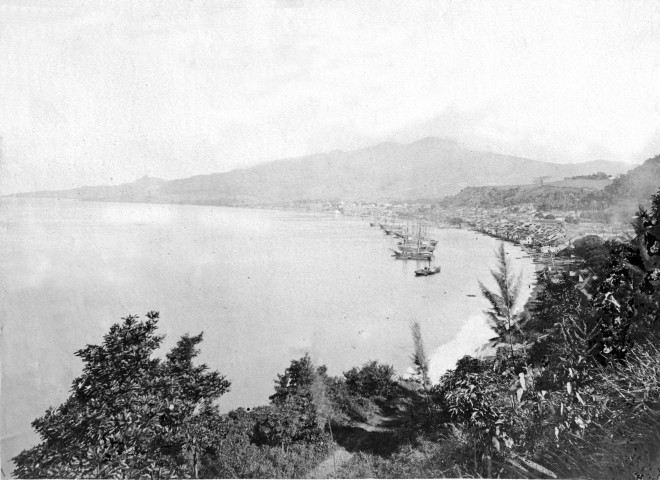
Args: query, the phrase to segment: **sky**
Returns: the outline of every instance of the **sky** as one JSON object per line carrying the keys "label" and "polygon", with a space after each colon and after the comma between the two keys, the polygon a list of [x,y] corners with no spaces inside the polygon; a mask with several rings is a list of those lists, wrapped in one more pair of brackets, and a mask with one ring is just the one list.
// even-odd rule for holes
{"label": "sky", "polygon": [[242,168],[266,161],[335,150],[352,150],[385,141],[411,142],[427,136],[450,138],[471,148],[561,163],[606,159],[633,164],[660,153],[660,2],[558,1],[355,1],[165,1],[120,2],[0,0],[0,193],[130,182],[145,175],[170,179]]}

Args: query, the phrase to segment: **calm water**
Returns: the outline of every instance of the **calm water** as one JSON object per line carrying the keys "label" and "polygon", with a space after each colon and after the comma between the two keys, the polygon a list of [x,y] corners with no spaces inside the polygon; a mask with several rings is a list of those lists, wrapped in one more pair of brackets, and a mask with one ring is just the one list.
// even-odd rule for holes
{"label": "calm water", "polygon": [[[400,374],[407,370],[412,349],[409,324],[419,320],[428,352],[432,357],[432,373],[436,377],[461,355],[480,345],[490,336],[483,319],[484,300],[465,296],[478,293],[478,280],[487,281],[498,241],[464,230],[437,230],[436,263],[443,265],[440,275],[415,279],[416,262],[397,261],[389,256],[393,240],[364,221],[328,215],[198,206],[121,204],[27,199],[0,199],[0,306],[2,458],[4,473],[12,469],[8,459],[37,442],[29,422],[66,398],[71,381],[81,370],[81,363],[72,353],[88,343],[98,343],[111,324],[128,314],[144,314],[151,309],[161,312],[160,330],[167,335],[163,348],[170,348],[181,334],[205,331],[200,359],[232,380],[231,392],[220,398],[223,410],[266,403],[273,390],[273,380],[291,361],[309,351],[316,363],[326,364],[333,375],[375,358],[394,365]],[[533,274],[532,264],[513,246],[506,247],[524,274],[526,289]]]}

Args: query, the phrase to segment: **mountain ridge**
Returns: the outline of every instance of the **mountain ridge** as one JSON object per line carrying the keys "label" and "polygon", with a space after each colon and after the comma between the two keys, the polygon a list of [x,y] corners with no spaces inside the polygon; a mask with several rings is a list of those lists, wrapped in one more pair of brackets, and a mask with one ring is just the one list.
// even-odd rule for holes
{"label": "mountain ridge", "polygon": [[466,148],[454,141],[428,137],[407,144],[385,142],[350,151],[335,151],[281,159],[227,172],[195,175],[190,177],[172,180],[144,177],[133,182],[114,186],[88,186],[71,189],[21,193],[12,195],[22,197],[71,198],[93,201],[108,201],[199,204],[241,206],[272,205],[302,201],[325,201],[329,200],[366,201],[409,200],[419,198],[439,198],[457,193],[464,187],[532,183],[534,179],[542,176],[557,180],[570,176],[594,173],[600,171],[614,175],[625,172],[633,166],[622,163],[598,160],[575,164],[558,164]]}

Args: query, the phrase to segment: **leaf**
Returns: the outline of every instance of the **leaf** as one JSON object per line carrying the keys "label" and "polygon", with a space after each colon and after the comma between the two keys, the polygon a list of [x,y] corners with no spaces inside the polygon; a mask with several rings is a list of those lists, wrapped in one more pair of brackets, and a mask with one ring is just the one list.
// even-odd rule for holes
{"label": "leaf", "polygon": [[557,475],[548,469],[541,465],[537,463],[522,457],[516,456],[520,461],[524,463],[528,466],[541,473],[552,478],[557,478]]}
{"label": "leaf", "polygon": [[515,467],[524,472],[528,472],[528,470],[524,468],[521,464],[510,458],[507,458],[507,462],[508,462]]}

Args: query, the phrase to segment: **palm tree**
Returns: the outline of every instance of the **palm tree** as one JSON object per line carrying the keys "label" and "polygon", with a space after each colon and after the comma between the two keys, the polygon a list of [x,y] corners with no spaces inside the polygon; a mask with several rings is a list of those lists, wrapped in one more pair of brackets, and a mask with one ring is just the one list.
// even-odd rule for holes
{"label": "palm tree", "polygon": [[483,295],[491,304],[491,308],[485,312],[489,318],[491,328],[495,331],[499,340],[506,339],[510,346],[512,359],[514,355],[513,344],[513,332],[519,327],[520,315],[516,310],[520,292],[521,280],[520,274],[516,275],[504,249],[505,244],[501,243],[496,253],[497,261],[497,269],[490,271],[498,287],[494,290],[489,290],[479,281],[480,288]]}

